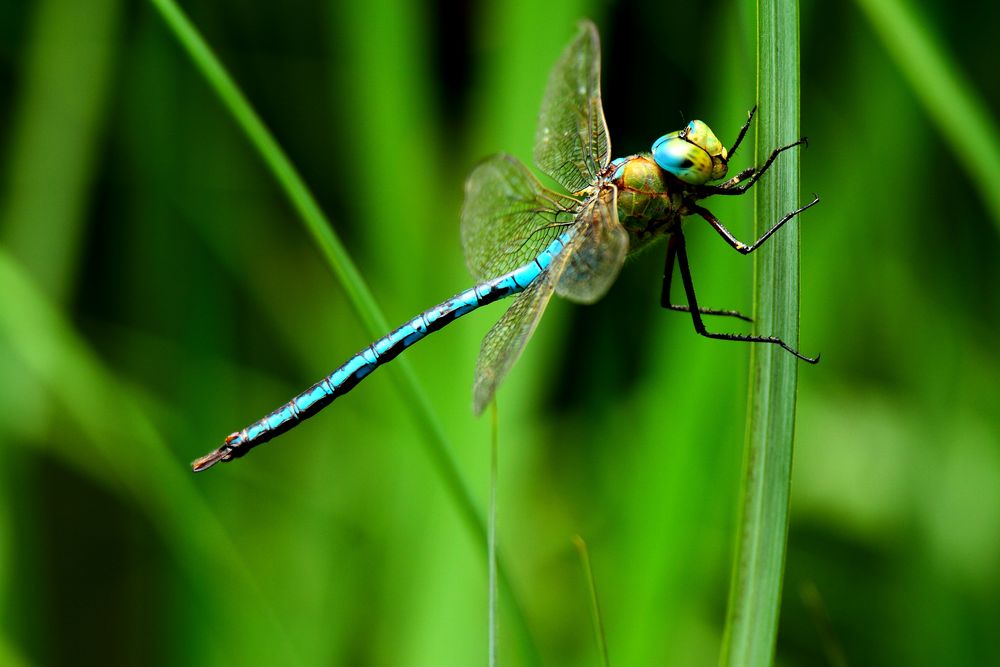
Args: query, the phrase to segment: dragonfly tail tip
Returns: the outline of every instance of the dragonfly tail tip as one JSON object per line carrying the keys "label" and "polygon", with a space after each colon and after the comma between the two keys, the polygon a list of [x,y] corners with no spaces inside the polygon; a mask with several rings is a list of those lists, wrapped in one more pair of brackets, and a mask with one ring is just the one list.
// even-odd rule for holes
{"label": "dragonfly tail tip", "polygon": [[217,463],[226,459],[228,452],[225,448],[221,448],[193,461],[191,465],[193,472],[201,472],[208,469]]}

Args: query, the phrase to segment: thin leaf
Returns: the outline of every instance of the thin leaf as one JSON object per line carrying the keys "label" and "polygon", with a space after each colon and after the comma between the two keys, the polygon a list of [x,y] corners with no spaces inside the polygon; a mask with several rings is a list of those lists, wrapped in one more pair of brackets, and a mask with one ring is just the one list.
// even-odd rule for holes
{"label": "thin leaf", "polygon": [[586,543],[582,537],[578,535],[572,539],[580,557],[589,593],[592,620],[597,648],[602,660],[602,667],[610,667],[610,663],[603,621],[597,592],[596,583]]}
{"label": "thin leaf", "polygon": [[926,23],[907,4],[898,0],[856,0],[881,38],[883,43],[965,169],[987,207],[996,227],[1000,231],[1000,143],[1000,132],[991,113],[983,103],[980,96],[947,51],[926,27]]}
{"label": "thin leaf", "polygon": [[[775,345],[755,345],[751,353],[750,391],[742,493],[734,563],[721,664],[744,667],[772,665],[778,626],[786,545],[798,360]],[[799,139],[799,77],[798,0],[759,0],[757,19],[758,41],[758,97],[757,158],[758,164],[774,148]],[[798,224],[794,219],[755,253],[755,328],[757,334],[776,335],[795,347],[798,339]],[[799,204],[799,150],[785,152],[755,188],[755,226],[758,235]]]}
{"label": "thin leaf", "polygon": [[487,549],[488,553],[488,602],[489,610],[488,633],[489,637],[488,658],[488,667],[498,667],[498,601],[497,576],[497,492],[498,470],[498,412],[497,403],[494,398],[490,405],[491,430],[488,529]]}

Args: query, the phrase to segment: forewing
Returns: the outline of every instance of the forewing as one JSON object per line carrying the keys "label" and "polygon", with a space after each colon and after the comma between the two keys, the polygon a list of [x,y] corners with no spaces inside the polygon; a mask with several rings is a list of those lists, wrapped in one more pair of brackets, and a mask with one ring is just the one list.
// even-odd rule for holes
{"label": "forewing", "polygon": [[473,170],[466,183],[466,194],[461,216],[461,237],[467,265],[476,280],[486,280],[506,273],[533,260],[574,218],[577,201],[544,188],[530,171],[514,157],[501,154],[486,159]]}
{"label": "forewing", "polygon": [[593,303],[603,296],[617,277],[628,250],[628,235],[617,217],[617,189],[609,185],[600,191],[579,209],[575,224],[580,227],[578,243],[566,259],[566,266],[556,286],[556,291],[560,296],[579,303]]}
{"label": "forewing", "polygon": [[474,391],[474,412],[478,416],[493,398],[499,385],[520,355],[535,329],[573,252],[580,235],[567,240],[567,246],[554,258],[549,266],[526,290],[519,294],[500,320],[490,329],[483,341],[475,372]]}
{"label": "forewing", "polygon": [[572,192],[578,192],[595,181],[600,171],[610,163],[610,145],[600,92],[600,44],[596,27],[590,21],[581,21],[578,35],[565,50],[550,75],[541,108],[535,141],[534,160],[539,168]]}

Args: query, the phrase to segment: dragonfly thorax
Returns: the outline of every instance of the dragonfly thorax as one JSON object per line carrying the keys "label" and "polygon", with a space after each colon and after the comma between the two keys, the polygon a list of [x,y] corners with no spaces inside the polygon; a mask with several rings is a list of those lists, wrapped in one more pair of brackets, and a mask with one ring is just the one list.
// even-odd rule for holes
{"label": "dragonfly thorax", "polygon": [[616,159],[611,165],[613,170],[611,179],[617,189],[617,205],[619,221],[629,233],[632,240],[630,245],[634,250],[641,241],[649,240],[655,233],[668,231],[674,223],[679,222],[682,213],[684,196],[684,184],[657,164],[651,154],[642,154]]}

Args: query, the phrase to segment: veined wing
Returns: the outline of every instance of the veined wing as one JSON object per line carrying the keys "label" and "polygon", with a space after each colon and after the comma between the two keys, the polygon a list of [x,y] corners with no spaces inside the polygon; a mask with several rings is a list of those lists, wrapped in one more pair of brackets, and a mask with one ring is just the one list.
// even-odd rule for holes
{"label": "veined wing", "polygon": [[574,218],[574,212],[579,206],[578,200],[547,190],[522,163],[512,156],[501,154],[486,159],[473,170],[466,183],[466,194],[461,216],[461,237],[467,266],[476,280],[487,280],[504,274],[533,260]]}
{"label": "veined wing", "polygon": [[583,204],[577,214],[575,223],[579,228],[579,241],[567,259],[567,264],[556,286],[556,291],[560,296],[579,303],[593,303],[605,294],[618,275],[628,250],[628,234],[617,217],[617,189],[612,185],[607,185]]}
{"label": "veined wing", "polygon": [[535,141],[534,160],[539,168],[572,192],[579,192],[596,180],[600,171],[610,163],[610,143],[600,93],[600,46],[597,28],[589,21],[581,21],[578,35],[565,50],[550,75],[542,104]]}
{"label": "veined wing", "polygon": [[478,416],[493,398],[499,385],[520,355],[535,329],[582,235],[577,233],[568,239],[565,247],[552,261],[545,271],[524,291],[516,297],[512,304],[501,318],[489,331],[483,341],[475,372],[474,391],[474,413]]}

